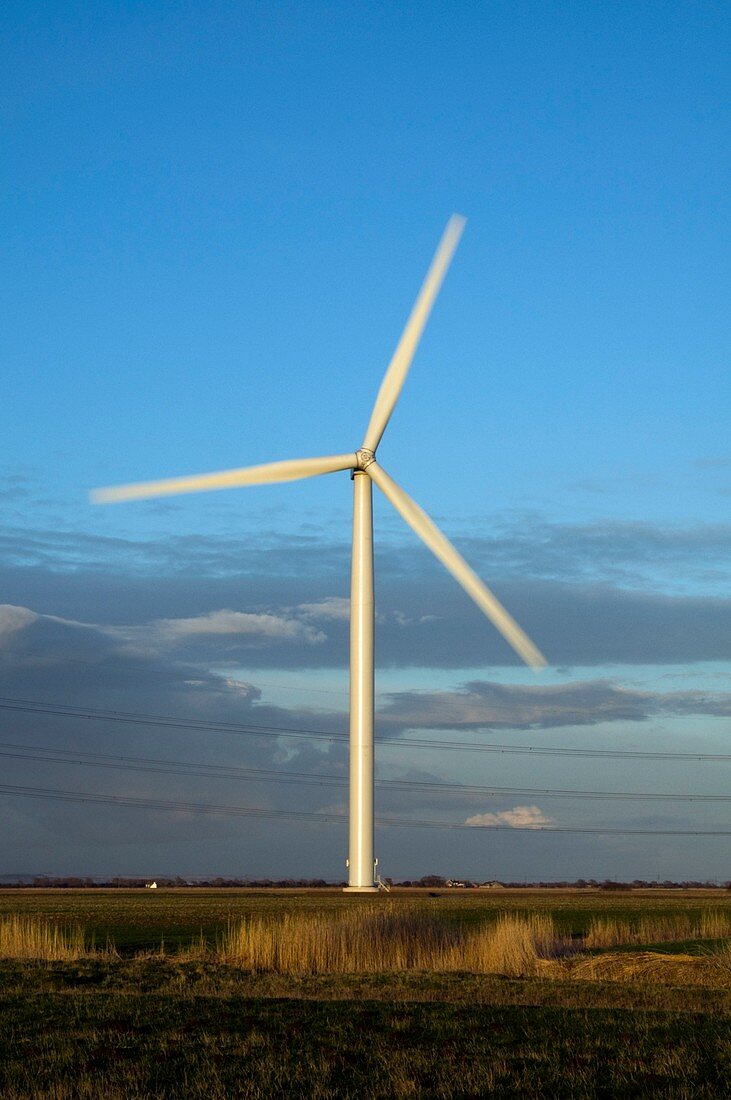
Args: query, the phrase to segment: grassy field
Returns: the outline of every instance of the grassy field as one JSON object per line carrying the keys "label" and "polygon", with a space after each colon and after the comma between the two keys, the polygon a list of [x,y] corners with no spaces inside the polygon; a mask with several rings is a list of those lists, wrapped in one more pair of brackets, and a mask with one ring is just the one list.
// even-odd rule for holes
{"label": "grassy field", "polygon": [[[16,913],[46,917],[59,924],[80,924],[102,944],[109,936],[122,953],[159,947],[162,940],[169,947],[185,945],[200,934],[212,941],[225,925],[247,916],[276,916],[282,913],[328,913],[350,910],[360,901],[337,889],[299,890],[269,890],[174,888],[156,890],[94,889],[76,890],[0,889],[0,917]],[[563,932],[578,935],[585,933],[593,919],[609,918],[634,923],[648,916],[661,919],[685,915],[697,922],[705,911],[723,911],[731,917],[731,893],[720,891],[672,891],[654,890],[625,892],[583,891],[538,889],[482,891],[404,889],[393,891],[384,901],[408,911],[433,913],[446,922],[475,927],[504,913],[549,913]]]}
{"label": "grassy field", "polygon": [[[719,892],[617,893],[567,891],[427,892],[396,891],[387,898],[348,898],[335,891],[180,890],[155,891],[0,891],[0,918],[30,918],[39,929],[77,930],[71,957],[45,962],[13,957],[9,939],[0,954],[0,1094],[3,1098],[130,1097],[528,1097],[720,1097],[728,1095],[731,1072],[731,957],[728,936],[587,947],[582,937],[598,926],[631,936],[654,929],[719,933],[719,920],[731,920],[731,896]],[[360,973],[331,973],[306,971],[296,950],[288,973],[269,961],[257,969],[231,952],[241,929],[290,928],[290,940],[301,945],[307,929],[353,929],[352,912],[378,916],[363,928],[380,928]],[[501,956],[464,953],[464,962],[496,968],[495,972],[462,971],[455,950],[491,937],[499,925],[533,915],[533,927],[553,928],[560,951],[540,948],[518,978],[501,973]],[[442,969],[389,963],[388,950],[404,931],[425,939]]]}

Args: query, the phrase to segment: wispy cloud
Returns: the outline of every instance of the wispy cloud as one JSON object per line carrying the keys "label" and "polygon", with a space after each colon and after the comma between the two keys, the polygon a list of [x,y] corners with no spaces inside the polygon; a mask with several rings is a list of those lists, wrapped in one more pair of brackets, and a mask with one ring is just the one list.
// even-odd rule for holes
{"label": "wispy cloud", "polygon": [[[256,668],[344,667],[347,663],[348,629],[344,598],[333,594],[333,568],[315,565],[298,573],[291,555],[289,572],[245,572],[229,576],[179,573],[172,569],[109,572],[88,567],[59,573],[44,564],[34,567],[0,566],[0,589],[7,603],[44,608],[69,619],[120,624],[141,634],[143,624],[148,633],[147,644],[163,644],[162,633],[156,642],[149,624],[154,621],[198,619],[228,608],[245,615],[269,615],[298,622],[327,637],[309,645],[305,634],[280,630],[278,638],[247,633],[178,635],[178,644],[186,643],[191,658],[212,654],[215,643],[227,641],[228,656]],[[627,590],[615,586],[527,580],[490,583],[494,591],[554,665],[669,664],[727,660],[731,655],[731,599],[723,596],[682,596]],[[381,666],[453,668],[517,665],[519,659],[448,575],[426,557],[423,567],[404,573],[379,570],[377,652]],[[314,609],[331,617],[313,618]]]}
{"label": "wispy cloud", "polygon": [[27,608],[3,603],[0,607],[0,640],[5,636],[20,630],[27,626],[38,618],[36,614]]}
{"label": "wispy cloud", "polygon": [[457,690],[434,692],[425,691],[392,693],[379,711],[378,720],[382,727],[398,730],[517,730],[559,728],[569,726],[587,727],[609,722],[638,722],[660,715],[694,715],[731,716],[731,693],[695,691],[665,693],[633,690],[605,680],[596,680],[541,687],[529,685],[506,685],[485,681],[474,681]]}
{"label": "wispy cloud", "polygon": [[509,810],[481,813],[469,816],[463,824],[474,826],[505,825],[515,828],[537,828],[553,824],[553,820],[547,816],[536,806],[516,806]]}
{"label": "wispy cloud", "polygon": [[[348,727],[344,711],[294,703],[290,707],[267,702],[256,682],[243,684],[216,673],[210,662],[193,656],[187,644],[199,645],[199,616],[179,616],[194,620],[192,632],[154,646],[131,640],[116,626],[83,623],[20,606],[0,607],[0,623],[6,627],[0,647],[0,686],[4,696],[88,707],[85,719],[18,710],[4,712],[13,741],[105,753],[120,757],[143,756],[347,776],[347,742],[279,739],[276,729],[314,730],[343,735]],[[451,692],[400,692],[387,698],[376,719],[381,736],[394,738],[411,729],[519,729],[641,719],[656,714],[731,714],[731,693],[636,691],[608,681],[583,681],[557,686],[508,686],[475,680]],[[144,856],[153,844],[186,843],[185,852],[198,851],[205,867],[208,839],[233,837],[230,855],[233,867],[241,857],[241,831],[234,823],[141,811],[132,814],[114,807],[95,807],[93,818],[85,807],[18,802],[22,812],[0,803],[0,814],[8,851],[26,852],[37,842],[62,866],[68,858],[68,836],[74,836],[76,848],[98,846],[100,870],[113,846],[121,870],[126,845]],[[333,804],[333,791],[315,784],[297,787],[250,782],[242,791],[241,780],[95,770],[38,761],[11,760],[5,762],[6,782],[214,803],[234,802],[272,808],[324,809]],[[473,812],[484,803],[438,790],[398,794],[399,814],[406,808],[417,817],[442,811],[451,820],[537,829],[552,822],[540,807],[530,804]],[[312,860],[311,839],[267,821],[258,843],[276,867],[279,845],[302,846],[303,858]],[[204,724],[203,728],[160,727],[153,722],[124,719],[123,713],[170,716]],[[432,847],[415,848],[410,840],[402,859],[428,865],[434,857]],[[318,836],[317,844],[330,845],[338,860],[342,835]],[[238,634],[205,634],[214,646],[227,646]],[[215,729],[215,723],[233,724],[246,733],[239,737]],[[287,645],[287,640],[251,635],[253,644]],[[223,628],[241,626],[240,620],[212,619]],[[433,774],[412,777],[441,780],[438,764]],[[94,716],[97,709],[113,716],[109,722]]]}
{"label": "wispy cloud", "polygon": [[[731,524],[668,524],[610,519],[588,523],[559,523],[534,512],[518,516],[473,518],[468,524],[449,524],[449,535],[488,579],[508,581],[513,578],[637,586],[676,590],[681,579],[689,591],[713,567],[731,580]],[[260,572],[273,577],[293,574],[302,579],[342,570],[344,584],[348,583],[350,546],[346,538],[333,539],[327,530],[285,535],[261,529],[247,535],[232,537],[194,534],[138,539],[54,526],[38,527],[7,524],[0,537],[0,553],[19,564],[46,564],[58,570],[86,566],[99,570],[160,571],[220,577]],[[422,571],[431,558],[409,538],[381,541],[377,549],[379,570],[386,578],[410,576]],[[337,610],[320,604],[330,596],[319,595],[311,600],[292,602],[310,608],[313,615]],[[731,460],[707,459],[708,467],[725,467]]]}
{"label": "wispy cloud", "polygon": [[334,596],[327,596],[320,601],[300,604],[296,609],[303,617],[319,620],[347,621],[350,613],[350,599]]}
{"label": "wispy cloud", "polygon": [[[74,678],[64,666],[79,664],[78,679],[96,694],[119,682],[144,695],[159,677],[162,686],[176,684],[181,692],[192,691],[201,704],[201,693],[209,693],[209,705],[217,707],[209,692],[224,694],[234,708],[241,700],[241,686],[211,671],[216,667],[229,667],[238,654],[252,658],[258,646],[316,648],[322,647],[321,633],[309,623],[275,614],[260,614],[223,610],[202,615],[127,626],[84,623],[38,612],[22,606],[0,605],[0,640],[4,663],[0,672],[7,686],[13,679],[42,686],[45,694],[59,688],[64,699]],[[657,716],[731,716],[731,692],[691,690],[666,692],[636,689],[608,679],[584,680],[549,685],[500,683],[475,679],[453,690],[393,692],[385,696],[376,716],[381,735],[396,737],[408,730],[520,730],[594,726],[602,723],[641,722]],[[299,723],[314,728],[343,730],[346,726],[345,715],[297,708],[291,713],[283,708],[279,716],[283,726]],[[257,705],[258,691],[246,688],[247,705]]]}
{"label": "wispy cloud", "polygon": [[25,500],[31,496],[31,491],[32,479],[24,474],[16,473],[0,475],[0,500],[11,502],[15,500]]}
{"label": "wispy cloud", "polygon": [[311,645],[324,642],[326,636],[322,631],[318,631],[296,618],[272,613],[251,613],[222,609],[192,617],[156,620],[151,626],[154,632],[171,641],[180,640],[203,635],[252,636],[274,640],[288,639],[299,639]]}

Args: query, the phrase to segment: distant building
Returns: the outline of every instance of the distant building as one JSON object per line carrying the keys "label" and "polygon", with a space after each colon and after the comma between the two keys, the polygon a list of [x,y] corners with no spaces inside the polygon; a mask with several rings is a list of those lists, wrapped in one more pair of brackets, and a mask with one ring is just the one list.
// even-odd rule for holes
{"label": "distant building", "polygon": [[157,885],[156,881],[154,881],[150,883],[146,883],[145,885],[147,889],[157,889]]}

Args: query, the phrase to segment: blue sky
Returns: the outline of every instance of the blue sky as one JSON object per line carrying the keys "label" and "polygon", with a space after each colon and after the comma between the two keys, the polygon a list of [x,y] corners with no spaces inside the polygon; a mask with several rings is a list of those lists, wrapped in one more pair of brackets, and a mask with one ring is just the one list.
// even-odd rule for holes
{"label": "blue sky", "polygon": [[[526,693],[536,686],[383,502],[377,504],[380,693],[413,733],[465,739],[466,683],[510,686],[514,727],[500,726],[499,740],[723,752],[729,728],[731,448],[728,443],[728,9],[724,4],[462,3],[383,4],[95,3],[5,4],[0,39],[5,321],[0,346],[8,386],[0,461],[0,585],[3,694],[82,706],[207,715],[216,722],[268,706],[281,725],[336,722],[344,705],[350,485],[346,474],[269,488],[93,510],[85,493],[97,485],[352,449],[359,444],[384,370],[445,222],[455,209],[469,222],[379,455],[384,465],[433,516],[541,644],[552,664],[540,683],[571,692],[572,714],[556,724],[554,696],[537,700],[526,731]],[[345,841],[337,827],[262,826],[104,808],[102,831],[88,809],[6,797],[1,807],[18,870],[340,875]],[[449,873],[511,877],[639,874],[727,878],[724,840],[565,838],[388,830],[378,842],[385,874]],[[81,748],[93,732],[108,752],[147,744],[149,754],[293,767],[284,749],[166,741],[148,731],[7,717],[7,738]],[[640,771],[627,761],[600,774],[574,763],[552,787],[727,792],[729,764]],[[149,793],[153,779],[15,762],[12,782]],[[716,828],[731,821],[724,806],[631,806],[639,823]],[[481,782],[547,787],[523,758],[485,758]],[[453,755],[415,760],[398,765],[434,779],[471,779],[474,761]],[[281,791],[212,785],[199,799],[278,806]],[[452,726],[413,725],[423,693],[448,693]],[[403,813],[463,820],[475,806],[404,803]],[[594,820],[583,802],[539,805],[556,824]],[[483,722],[468,737],[496,741],[494,699],[480,689]],[[336,806],[343,792],[315,793],[286,788],[312,810]],[[196,784],[166,777],[165,796],[196,797]],[[607,827],[628,816],[624,804],[601,804]],[[623,712],[596,685],[634,693]],[[307,757],[301,767],[342,769],[344,760]],[[199,674],[213,695],[193,702],[190,684]],[[493,799],[480,812],[509,812],[515,803]]]}

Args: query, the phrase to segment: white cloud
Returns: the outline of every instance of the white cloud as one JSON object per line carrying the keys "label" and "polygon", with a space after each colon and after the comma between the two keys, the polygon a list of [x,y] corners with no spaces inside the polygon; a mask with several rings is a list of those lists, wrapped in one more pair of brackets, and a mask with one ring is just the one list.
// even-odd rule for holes
{"label": "white cloud", "polygon": [[300,639],[310,644],[319,644],[325,640],[326,635],[297,619],[269,613],[249,613],[223,609],[187,618],[157,620],[154,625],[167,639],[175,640],[204,635],[255,636],[278,640]]}
{"label": "white cloud", "polygon": [[724,717],[731,715],[731,693],[700,690],[657,692],[625,687],[608,679],[539,686],[531,685],[506,685],[488,681],[472,681],[454,691],[410,691],[390,693],[378,714],[379,724],[397,731],[409,729],[452,729],[457,730],[544,729],[571,726],[592,726],[600,723],[645,721],[656,715],[709,715]]}
{"label": "white cloud", "polygon": [[26,627],[32,623],[38,620],[39,616],[27,608],[19,606],[7,604],[0,604],[0,637],[13,633]]}
{"label": "white cloud", "polygon": [[474,826],[484,826],[507,825],[514,828],[523,828],[538,827],[552,824],[554,820],[547,816],[536,806],[516,806],[511,809],[494,813],[487,812],[469,817],[463,824]]}
{"label": "white cloud", "polygon": [[306,618],[337,621],[348,620],[350,611],[350,600],[342,597],[328,596],[317,602],[301,604],[295,609]]}
{"label": "white cloud", "polygon": [[[328,596],[317,602],[300,604],[292,610],[306,619],[337,621],[347,622],[350,614],[350,599],[334,596]],[[400,610],[390,610],[386,612],[377,611],[376,618],[379,623],[391,622],[400,627],[407,627],[419,623],[424,623],[437,619],[432,615],[426,615],[415,618]]]}
{"label": "white cloud", "polygon": [[341,801],[329,803],[323,806],[318,806],[317,811],[318,813],[326,815],[331,815],[339,817],[345,816],[349,813],[349,808],[347,802],[343,800]]}
{"label": "white cloud", "polygon": [[71,627],[84,627],[88,624],[56,616],[37,613],[26,607],[17,605],[5,604],[0,604],[0,638],[17,632],[24,629],[33,624],[40,622],[50,622],[62,624]]}

